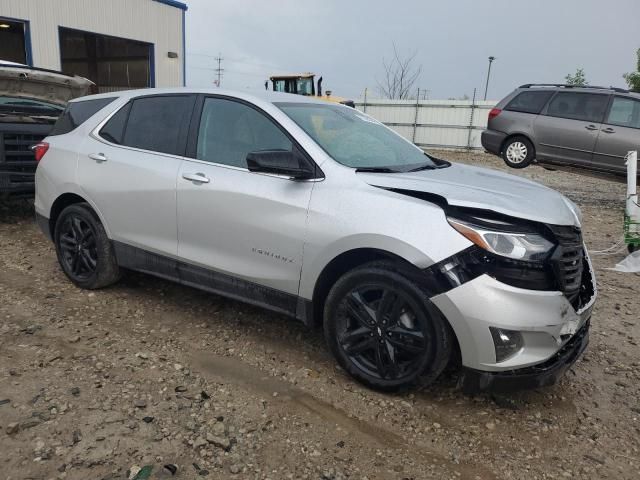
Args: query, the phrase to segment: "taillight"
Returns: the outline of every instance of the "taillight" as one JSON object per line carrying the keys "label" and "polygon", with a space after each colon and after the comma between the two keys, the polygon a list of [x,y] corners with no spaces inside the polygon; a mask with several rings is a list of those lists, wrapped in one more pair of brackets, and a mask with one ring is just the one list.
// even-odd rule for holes
{"label": "taillight", "polygon": [[45,142],[41,142],[39,143],[34,145],[30,148],[33,150],[35,159],[38,163],[49,149],[49,143]]}
{"label": "taillight", "polygon": [[496,108],[492,108],[494,109],[491,109],[488,115],[488,120],[491,120],[499,115],[502,111],[503,110]]}

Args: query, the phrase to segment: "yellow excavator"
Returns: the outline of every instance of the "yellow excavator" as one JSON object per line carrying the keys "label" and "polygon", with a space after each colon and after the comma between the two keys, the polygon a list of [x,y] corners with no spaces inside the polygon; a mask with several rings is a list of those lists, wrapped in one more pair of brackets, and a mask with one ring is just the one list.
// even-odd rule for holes
{"label": "yellow excavator", "polygon": [[[324,96],[322,89],[322,76],[317,80],[317,90],[314,80],[315,74],[308,72],[306,73],[282,75],[275,75],[270,77],[273,91],[290,93],[295,94],[314,97],[331,102],[343,104],[355,108],[355,104],[353,100],[348,99],[341,97],[333,96],[330,90],[325,91]],[[269,82],[265,81],[265,89],[269,90]]]}

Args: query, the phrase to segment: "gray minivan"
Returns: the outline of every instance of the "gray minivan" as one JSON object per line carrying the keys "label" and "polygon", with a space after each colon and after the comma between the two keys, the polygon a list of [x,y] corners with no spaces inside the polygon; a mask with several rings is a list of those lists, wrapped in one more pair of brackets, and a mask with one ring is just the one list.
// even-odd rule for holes
{"label": "gray minivan", "polygon": [[489,112],[488,125],[481,138],[483,147],[489,152],[502,157],[507,165],[514,168],[524,168],[534,161],[585,168],[617,174],[626,174],[625,156],[629,150],[640,150],[640,94],[621,89],[589,86],[582,87],[554,84],[527,84],[521,86],[501,101]]}

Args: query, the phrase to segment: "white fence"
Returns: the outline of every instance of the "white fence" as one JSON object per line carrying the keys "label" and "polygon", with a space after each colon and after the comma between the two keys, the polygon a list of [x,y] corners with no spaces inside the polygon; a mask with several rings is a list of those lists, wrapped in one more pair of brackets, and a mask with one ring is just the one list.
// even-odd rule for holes
{"label": "white fence", "polygon": [[488,113],[495,105],[496,101],[448,100],[372,100],[356,100],[356,108],[370,115],[396,131],[420,147],[427,148],[478,149],[482,148],[480,140],[481,132],[486,128]]}

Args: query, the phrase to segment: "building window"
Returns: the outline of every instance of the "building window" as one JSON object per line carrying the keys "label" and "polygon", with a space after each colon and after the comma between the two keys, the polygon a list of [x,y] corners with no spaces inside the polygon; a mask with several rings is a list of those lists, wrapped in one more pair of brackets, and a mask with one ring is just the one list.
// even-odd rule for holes
{"label": "building window", "polygon": [[12,20],[6,20],[0,17],[0,60],[2,60],[24,64],[28,64],[26,32],[27,28],[24,22]]}
{"label": "building window", "polygon": [[98,93],[149,87],[153,86],[153,45],[148,43],[116,37],[59,27],[61,58],[61,68],[64,73],[80,75],[89,79],[97,84]]}

